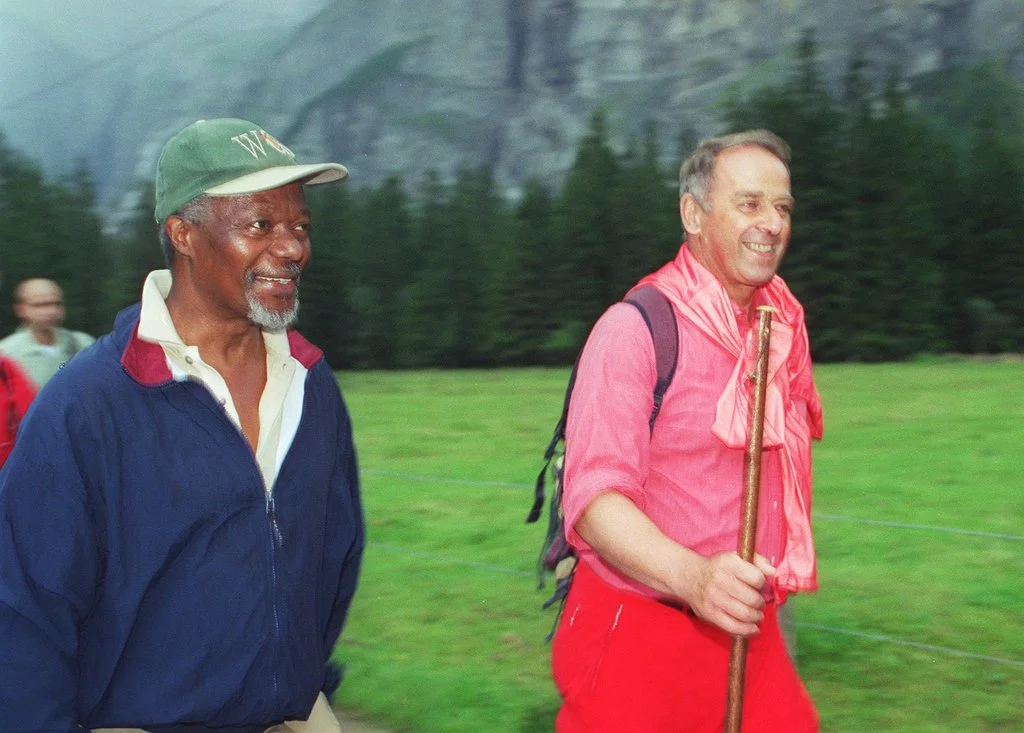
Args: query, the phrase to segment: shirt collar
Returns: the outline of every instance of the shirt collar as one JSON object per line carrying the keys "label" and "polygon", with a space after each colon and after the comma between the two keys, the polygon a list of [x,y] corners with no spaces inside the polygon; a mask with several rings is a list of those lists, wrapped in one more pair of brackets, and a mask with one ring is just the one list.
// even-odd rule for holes
{"label": "shirt collar", "polygon": [[[168,269],[152,271],[146,278],[142,292],[138,337],[142,340],[163,345],[184,347],[187,345],[180,338],[166,305],[166,300],[172,287],[172,275]],[[282,329],[277,331],[261,330],[266,348],[280,359],[291,355],[286,330]]]}

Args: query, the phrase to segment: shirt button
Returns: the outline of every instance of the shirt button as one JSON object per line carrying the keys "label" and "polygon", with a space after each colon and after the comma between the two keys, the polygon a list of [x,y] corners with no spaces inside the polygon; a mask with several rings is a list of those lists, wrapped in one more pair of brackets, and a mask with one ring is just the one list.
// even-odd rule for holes
{"label": "shirt button", "polygon": [[190,365],[194,364],[193,363],[193,360],[191,356],[185,356],[185,362]]}
{"label": "shirt button", "polygon": [[779,501],[775,500],[773,502],[773,509],[777,510],[778,508],[778,502]]}

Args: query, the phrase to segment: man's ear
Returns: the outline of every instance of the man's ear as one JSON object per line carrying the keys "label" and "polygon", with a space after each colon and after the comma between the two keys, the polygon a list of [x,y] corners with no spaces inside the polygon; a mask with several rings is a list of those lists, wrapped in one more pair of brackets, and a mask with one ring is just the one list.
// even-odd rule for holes
{"label": "man's ear", "polygon": [[702,227],[702,217],[705,212],[695,197],[690,193],[684,193],[680,201],[680,213],[683,229],[690,235],[699,235]]}
{"label": "man's ear", "polygon": [[176,215],[172,215],[167,218],[164,225],[166,233],[170,242],[176,253],[191,258],[193,247],[191,235],[195,228],[195,225]]}

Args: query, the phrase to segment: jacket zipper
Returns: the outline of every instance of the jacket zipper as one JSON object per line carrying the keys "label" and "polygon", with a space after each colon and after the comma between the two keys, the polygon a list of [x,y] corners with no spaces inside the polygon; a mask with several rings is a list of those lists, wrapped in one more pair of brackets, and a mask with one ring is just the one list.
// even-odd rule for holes
{"label": "jacket zipper", "polygon": [[[281,634],[278,604],[277,550],[284,543],[277,521],[274,498],[272,490],[268,489],[266,495],[266,505],[271,534],[271,568],[272,590],[272,607],[275,636],[275,647],[280,643]],[[274,664],[272,670],[273,691],[276,696],[279,691],[279,672],[276,664]]]}

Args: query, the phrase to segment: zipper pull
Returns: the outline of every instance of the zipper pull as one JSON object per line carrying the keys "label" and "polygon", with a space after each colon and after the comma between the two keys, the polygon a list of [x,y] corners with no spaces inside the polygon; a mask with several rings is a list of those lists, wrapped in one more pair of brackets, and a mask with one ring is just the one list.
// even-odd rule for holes
{"label": "zipper pull", "polygon": [[267,510],[269,519],[277,547],[279,548],[283,546],[283,537],[277,521],[274,499],[272,494],[268,494],[267,499]]}

